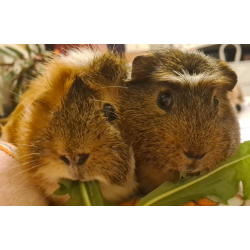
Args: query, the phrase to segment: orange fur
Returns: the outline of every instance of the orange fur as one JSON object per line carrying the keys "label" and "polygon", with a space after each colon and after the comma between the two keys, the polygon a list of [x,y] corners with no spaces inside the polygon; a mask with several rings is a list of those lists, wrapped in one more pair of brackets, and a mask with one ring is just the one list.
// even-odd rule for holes
{"label": "orange fur", "polygon": [[[2,139],[18,145],[18,159],[32,182],[41,188],[52,204],[64,204],[69,197],[56,197],[52,194],[58,187],[57,183],[60,178],[79,179],[83,181],[87,181],[95,179],[100,181],[104,196],[112,201],[119,201],[126,200],[135,190],[133,151],[124,141],[117,126],[117,120],[119,120],[118,94],[119,88],[123,87],[123,82],[127,75],[127,68],[125,59],[116,54],[108,52],[102,54],[97,51],[93,52],[84,49],[70,52],[68,56],[55,56],[46,66],[44,71],[31,85],[29,90],[25,93],[16,109],[11,116],[9,121],[3,129]],[[103,113],[104,105],[108,103],[112,105],[118,118],[109,123]],[[87,162],[82,166],[75,165],[81,154],[90,154]],[[68,157],[73,163],[68,166],[59,158],[63,156]]]}
{"label": "orange fur", "polygon": [[244,100],[241,88],[242,87],[238,84],[236,84],[235,88],[230,92],[228,93],[228,97],[236,113],[240,112],[242,108],[242,103],[243,105]]}

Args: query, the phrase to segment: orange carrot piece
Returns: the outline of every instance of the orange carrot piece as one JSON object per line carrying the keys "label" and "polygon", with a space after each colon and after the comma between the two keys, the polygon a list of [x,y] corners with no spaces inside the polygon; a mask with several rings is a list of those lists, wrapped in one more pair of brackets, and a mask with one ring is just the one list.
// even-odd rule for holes
{"label": "orange carrot piece", "polygon": [[186,206],[197,206],[197,204],[193,201],[189,201],[191,202],[187,202],[186,204],[183,205]]}
{"label": "orange carrot piece", "polygon": [[202,198],[198,200],[198,206],[218,206],[218,203],[211,200],[207,198]]}

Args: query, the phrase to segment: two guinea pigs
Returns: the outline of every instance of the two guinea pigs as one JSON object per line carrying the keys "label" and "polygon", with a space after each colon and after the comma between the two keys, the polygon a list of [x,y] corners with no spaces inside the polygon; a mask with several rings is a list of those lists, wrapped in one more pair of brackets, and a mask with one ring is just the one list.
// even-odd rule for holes
{"label": "two guinea pigs", "polygon": [[124,57],[111,52],[101,53],[84,49],[72,51],[66,56],[57,56],[46,65],[44,72],[33,82],[3,129],[1,139],[17,145],[20,167],[29,177],[30,181],[40,189],[50,204],[63,205],[69,197],[59,198],[52,195],[57,188],[57,183],[62,178],[85,181],[98,180],[105,198],[116,203],[128,200],[138,195],[145,195],[166,181],[177,181],[181,172],[196,173],[202,170],[212,170],[236,151],[240,142],[239,124],[227,94],[233,90],[237,82],[237,76],[225,62],[206,56],[199,52],[185,52],[173,49],[151,52],[144,56],[136,57],[133,62],[131,79],[128,79],[128,66]]}

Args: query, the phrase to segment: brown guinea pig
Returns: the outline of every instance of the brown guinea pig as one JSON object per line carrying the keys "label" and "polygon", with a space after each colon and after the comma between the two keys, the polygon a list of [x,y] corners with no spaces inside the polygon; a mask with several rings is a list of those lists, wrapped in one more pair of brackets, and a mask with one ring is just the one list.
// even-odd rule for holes
{"label": "brown guinea pig", "polygon": [[57,56],[48,63],[43,72],[31,85],[29,90],[23,96],[20,103],[11,116],[9,121],[3,129],[2,140],[10,142],[17,146],[18,158],[22,168],[34,184],[42,189],[52,204],[61,205],[65,203],[69,197],[59,197],[53,196],[53,192],[59,187],[57,183],[62,178],[85,181],[99,180],[104,197],[113,202],[119,202],[128,199],[135,189],[134,159],[132,150],[124,141],[117,127],[117,122],[120,116],[119,109],[116,104],[118,91],[127,76],[127,67],[126,60],[117,54],[109,52],[102,54],[96,51],[81,49],[72,51],[66,56]]}
{"label": "brown guinea pig", "polygon": [[122,126],[127,142],[132,145],[135,153],[136,169],[140,192],[148,193],[164,182],[178,180],[181,172],[193,174],[205,170],[212,170],[220,163],[233,154],[238,148],[240,141],[239,125],[229,101],[227,93],[233,89],[237,81],[237,76],[225,62],[207,56],[199,52],[186,52],[174,49],[151,52],[146,55],[136,57],[133,62],[131,80],[127,85],[128,89],[124,89],[121,99]]}

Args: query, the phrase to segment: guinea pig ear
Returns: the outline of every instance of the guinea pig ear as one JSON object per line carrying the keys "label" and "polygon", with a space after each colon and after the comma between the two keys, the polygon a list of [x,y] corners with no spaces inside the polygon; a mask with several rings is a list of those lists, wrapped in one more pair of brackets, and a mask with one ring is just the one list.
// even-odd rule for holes
{"label": "guinea pig ear", "polygon": [[224,78],[225,76],[224,84],[225,88],[229,91],[232,91],[235,86],[237,82],[237,76],[235,72],[229,67],[227,63],[223,61],[219,61],[219,63],[221,74]]}
{"label": "guinea pig ear", "polygon": [[[110,85],[115,84],[113,85],[121,84],[127,77],[127,62],[125,56],[117,54],[118,53],[111,53],[107,52],[101,56],[94,59],[91,67],[93,75],[93,80],[96,76],[97,83],[98,81],[100,85]],[[104,79],[104,80],[101,84],[100,82],[100,77]]]}
{"label": "guinea pig ear", "polygon": [[76,76],[76,77],[73,82],[68,92],[68,96],[72,96],[74,97],[77,93],[81,93],[83,90],[83,89],[87,87],[83,82],[84,81],[80,78]]}
{"label": "guinea pig ear", "polygon": [[68,106],[70,103],[74,103],[76,101],[83,102],[84,95],[85,96],[89,96],[94,95],[95,91],[89,87],[89,86],[84,83],[83,79],[77,76],[76,76],[71,85],[66,96],[66,98],[65,102]]}
{"label": "guinea pig ear", "polygon": [[147,78],[151,76],[151,75],[155,70],[155,66],[154,59],[150,56],[145,55],[141,56],[136,56],[132,63],[132,70],[131,79],[134,80],[139,80]]}

